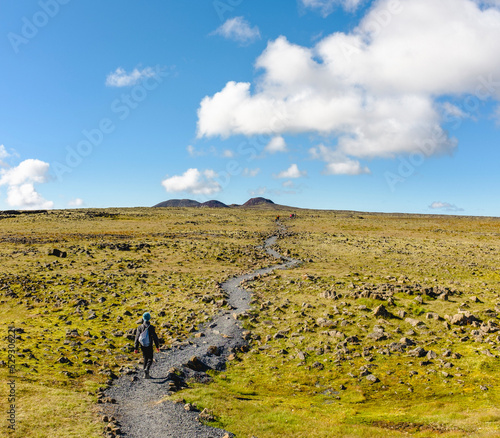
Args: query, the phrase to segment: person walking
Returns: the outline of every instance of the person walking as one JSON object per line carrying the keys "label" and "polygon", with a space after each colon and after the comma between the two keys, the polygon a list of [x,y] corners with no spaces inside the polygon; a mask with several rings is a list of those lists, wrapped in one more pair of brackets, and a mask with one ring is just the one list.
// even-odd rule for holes
{"label": "person walking", "polygon": [[149,312],[143,313],[143,323],[137,328],[136,332],[134,348],[134,352],[137,353],[140,345],[144,360],[144,376],[146,379],[150,379],[149,371],[153,361],[153,343],[154,343],[158,353],[159,351],[159,340],[155,331],[155,327],[150,322],[151,316]]}

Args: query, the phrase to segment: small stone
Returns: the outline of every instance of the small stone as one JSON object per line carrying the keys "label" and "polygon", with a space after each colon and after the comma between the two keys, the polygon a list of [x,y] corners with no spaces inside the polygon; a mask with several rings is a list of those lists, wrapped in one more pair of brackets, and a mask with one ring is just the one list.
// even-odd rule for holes
{"label": "small stone", "polygon": [[209,346],[207,350],[207,353],[210,355],[220,356],[220,352],[219,347],[215,346]]}
{"label": "small stone", "polygon": [[430,360],[438,358],[437,357],[437,353],[431,350],[427,352],[426,358]]}
{"label": "small stone", "polygon": [[367,380],[373,383],[378,383],[380,381],[375,375],[371,374],[370,374],[366,376],[366,380]]}
{"label": "small stone", "polygon": [[408,352],[408,355],[414,357],[422,357],[426,356],[427,352],[426,350],[421,347],[418,347]]}
{"label": "small stone", "polygon": [[406,322],[413,326],[414,327],[421,327],[426,325],[421,321],[413,318],[405,318],[405,322]]}
{"label": "small stone", "polygon": [[388,311],[387,310],[384,305],[380,304],[382,305],[377,306],[373,311],[373,315],[377,317],[384,318],[390,318],[394,316]]}

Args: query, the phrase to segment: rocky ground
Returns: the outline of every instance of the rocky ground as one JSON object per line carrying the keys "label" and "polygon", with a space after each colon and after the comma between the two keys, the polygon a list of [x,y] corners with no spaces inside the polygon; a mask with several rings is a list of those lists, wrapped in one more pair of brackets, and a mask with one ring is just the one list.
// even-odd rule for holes
{"label": "rocky ground", "polygon": [[[249,297],[241,292],[229,294],[236,285],[227,280],[280,263],[258,245],[276,229],[275,212],[250,210],[150,209],[116,209],[36,212],[28,215],[9,214],[0,217],[0,328],[6,334],[10,325],[16,330],[17,403],[22,407],[18,437],[97,437],[114,432],[139,433],[141,413],[154,408],[155,422],[163,423],[167,415],[175,416],[187,433],[224,435],[228,430],[239,436],[271,437],[392,436],[488,437],[500,434],[499,375],[500,343],[500,220],[493,218],[450,217],[299,211],[294,219],[282,216],[287,228],[269,249],[303,262],[297,267],[244,279],[239,287],[253,296],[235,303],[228,296]],[[133,352],[133,328],[145,309],[152,312],[163,347],[149,382],[136,373],[140,360]],[[0,358],[0,380],[9,378],[6,358]],[[129,405],[111,391],[129,392]],[[6,397],[1,396],[0,409],[6,411]],[[128,405],[136,415],[125,420]],[[151,404],[144,406],[139,401],[146,395]],[[113,409],[102,414],[102,406]]]}
{"label": "rocky ground", "polygon": [[250,307],[250,293],[245,289],[239,287],[240,283],[264,276],[276,269],[290,268],[297,265],[300,261],[282,256],[270,247],[276,243],[277,235],[266,240],[264,247],[269,254],[278,259],[283,259],[284,263],[226,280],[221,286],[231,310],[221,312],[214,320],[188,340],[174,345],[168,350],[156,355],[155,363],[152,369],[152,379],[144,379],[139,368],[131,369],[111,387],[102,393],[100,401],[106,403],[103,419],[107,423],[106,430],[109,437],[117,436],[159,438],[170,437],[201,438],[230,437],[234,435],[226,431],[203,425],[203,422],[214,420],[213,414],[207,410],[200,411],[194,406],[181,399],[173,402],[164,398],[188,386],[188,381],[208,382],[212,379],[206,374],[207,370],[223,370],[227,361],[234,360],[237,354],[248,352],[248,342],[251,338],[251,333],[243,330],[239,318],[246,315]]}

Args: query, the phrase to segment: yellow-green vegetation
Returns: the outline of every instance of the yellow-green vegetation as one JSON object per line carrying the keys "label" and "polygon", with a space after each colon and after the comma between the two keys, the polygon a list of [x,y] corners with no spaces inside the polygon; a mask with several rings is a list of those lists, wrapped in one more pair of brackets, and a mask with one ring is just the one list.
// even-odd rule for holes
{"label": "yellow-green vegetation", "polygon": [[214,383],[208,386],[199,385],[182,393],[185,399],[214,411],[218,416],[217,424],[242,436],[272,437],[393,436],[491,437],[500,435],[499,385],[500,343],[498,317],[500,310],[500,219],[486,218],[361,214],[333,212],[298,212],[298,219],[283,221],[292,235],[278,241],[279,252],[306,261],[297,269],[279,272],[247,284],[253,291],[253,308],[244,321],[254,340],[250,352],[231,363],[226,372],[214,375]]}
{"label": "yellow-green vegetation", "polygon": [[[214,381],[208,385],[191,384],[191,388],[175,395],[214,412],[218,425],[243,437],[387,437],[398,436],[487,437],[500,435],[498,314],[500,310],[500,219],[368,214],[296,210],[298,218],[281,220],[290,233],[276,242],[279,252],[305,261],[293,270],[279,271],[246,284],[253,291],[252,308],[242,319],[252,338],[250,352],[238,356],[223,373],[212,373]],[[277,229],[273,221],[277,211],[253,209],[110,209],[96,210],[51,211],[47,214],[0,215],[0,318],[3,337],[0,380],[8,382],[7,339],[9,326],[16,328],[16,432],[13,437],[101,437],[96,390],[115,376],[136,365],[139,358],[133,354],[131,332],[145,310],[151,311],[164,346],[184,340],[226,305],[219,284],[229,277],[278,263],[257,246]],[[8,386],[3,383],[0,389],[0,411],[8,412]],[[7,415],[3,413],[2,433],[7,430]]]}
{"label": "yellow-green vegetation", "polygon": [[137,364],[138,356],[133,354],[133,330],[146,309],[152,313],[162,344],[167,347],[174,342],[184,340],[202,324],[210,320],[226,303],[219,284],[229,277],[275,263],[262,249],[256,249],[273,228],[272,212],[257,215],[243,211],[236,213],[213,210],[160,209],[108,209],[94,210],[52,211],[46,214],[0,215],[0,328],[4,341],[0,365],[0,406],[2,435],[7,429],[9,363],[7,356],[9,327],[15,328],[16,432],[11,436],[28,437],[96,437],[102,435],[102,425],[97,421],[96,390],[112,378]]}

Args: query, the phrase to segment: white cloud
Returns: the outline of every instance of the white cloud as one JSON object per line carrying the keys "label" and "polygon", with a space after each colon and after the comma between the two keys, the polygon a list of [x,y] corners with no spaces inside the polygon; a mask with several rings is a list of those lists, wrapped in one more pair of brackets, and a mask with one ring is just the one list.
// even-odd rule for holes
{"label": "white cloud", "polygon": [[288,188],[294,188],[295,186],[293,181],[291,180],[287,180],[289,181],[284,181],[282,184],[283,187]]}
{"label": "white cloud", "polygon": [[464,209],[458,207],[452,204],[445,202],[433,202],[429,207],[429,208],[439,210],[454,212],[452,211],[457,212],[464,211]]}
{"label": "white cloud", "polygon": [[106,86],[111,87],[123,87],[132,86],[136,84],[142,80],[142,79],[155,76],[155,72],[151,67],[147,67],[141,70],[136,68],[129,73],[126,72],[123,68],[119,67],[112,73],[108,74],[106,81]]}
{"label": "white cloud", "polygon": [[325,17],[332,13],[336,7],[340,6],[349,11],[355,10],[364,0],[301,0],[301,3],[306,7],[313,9],[318,9],[323,16]]}
{"label": "white cloud", "polygon": [[469,118],[470,114],[465,113],[464,111],[455,105],[452,104],[448,102],[444,102],[442,105],[442,109],[445,114],[445,117],[448,119],[453,118],[458,119],[462,119]]}
{"label": "white cloud", "polygon": [[265,151],[272,153],[283,152],[287,152],[287,146],[285,141],[282,136],[274,136],[270,141],[265,147]]}
{"label": "white cloud", "polygon": [[254,190],[249,190],[249,194],[252,196],[261,196],[267,193],[267,188],[262,186]]}
{"label": "white cloud", "polygon": [[45,200],[35,189],[33,183],[23,183],[25,184],[9,186],[8,191],[7,202],[10,206],[25,209],[49,209],[53,207],[54,203],[51,201]]}
{"label": "white cloud", "polygon": [[12,168],[0,170],[0,185],[21,185],[25,183],[43,183],[48,181],[48,176],[49,164],[36,159],[26,159],[17,166]]}
{"label": "white cloud", "polygon": [[281,179],[288,179],[292,178],[293,179],[300,178],[308,175],[306,171],[300,171],[297,165],[298,164],[292,164],[288,169],[279,173],[279,174],[275,175],[276,178]]}
{"label": "white cloud", "polygon": [[188,169],[184,174],[177,176],[173,176],[162,181],[162,184],[167,192],[186,192],[194,194],[200,194],[207,195],[219,192],[223,189],[221,186],[215,179],[218,175],[214,171],[209,169],[202,172],[195,168]]}
{"label": "white cloud", "polygon": [[[336,32],[324,38],[311,48],[290,43],[283,35],[270,43],[256,61],[256,67],[263,71],[254,87],[246,82],[228,82],[222,90],[202,100],[198,111],[198,136],[271,135],[276,137],[288,133],[311,133],[337,139],[337,152],[345,158],[394,158],[399,154],[424,153],[428,156],[435,154],[452,153],[458,142],[442,128],[443,108],[439,101],[442,97],[454,96],[463,98],[469,94],[500,100],[500,11],[478,0],[408,0],[402,1],[378,0],[351,33]],[[362,173],[366,170],[348,162],[340,166],[334,161],[327,161],[331,172]],[[445,110],[457,112],[458,108],[447,106]]]}
{"label": "white cloud", "polygon": [[241,44],[249,44],[261,38],[260,32],[258,26],[251,27],[249,22],[242,17],[238,16],[227,20],[217,29],[212,33],[238,42]]}
{"label": "white cloud", "polygon": [[247,168],[246,167],[243,171],[243,176],[252,177],[253,177],[257,176],[260,172],[260,168],[251,169]]}
{"label": "white cloud", "polygon": [[10,155],[3,144],[1,144],[0,147],[0,167],[2,167],[6,166],[6,164],[3,160],[6,158],[10,157]]}
{"label": "white cloud", "polygon": [[44,199],[36,190],[34,186],[35,183],[44,183],[48,181],[49,164],[36,159],[27,159],[22,162],[16,167],[5,169],[0,169],[0,186],[7,186],[7,203],[11,206],[23,209],[47,209],[53,207],[53,202]]}
{"label": "white cloud", "polygon": [[316,147],[311,148],[309,151],[311,158],[323,161],[327,163],[323,173],[330,175],[357,175],[370,173],[370,170],[366,167],[362,167],[359,161],[351,159],[347,157],[339,151],[333,150],[321,144]]}
{"label": "white cloud", "polygon": [[227,149],[223,151],[222,156],[225,158],[230,158],[234,157],[234,152],[230,150]]}
{"label": "white cloud", "polygon": [[197,157],[209,155],[217,155],[217,149],[213,145],[208,148],[201,148],[197,149],[193,146],[189,144],[186,148],[186,149],[191,157]]}
{"label": "white cloud", "polygon": [[79,207],[84,205],[84,203],[83,199],[79,198],[74,198],[76,199],[71,200],[68,202],[68,206],[73,207]]}

